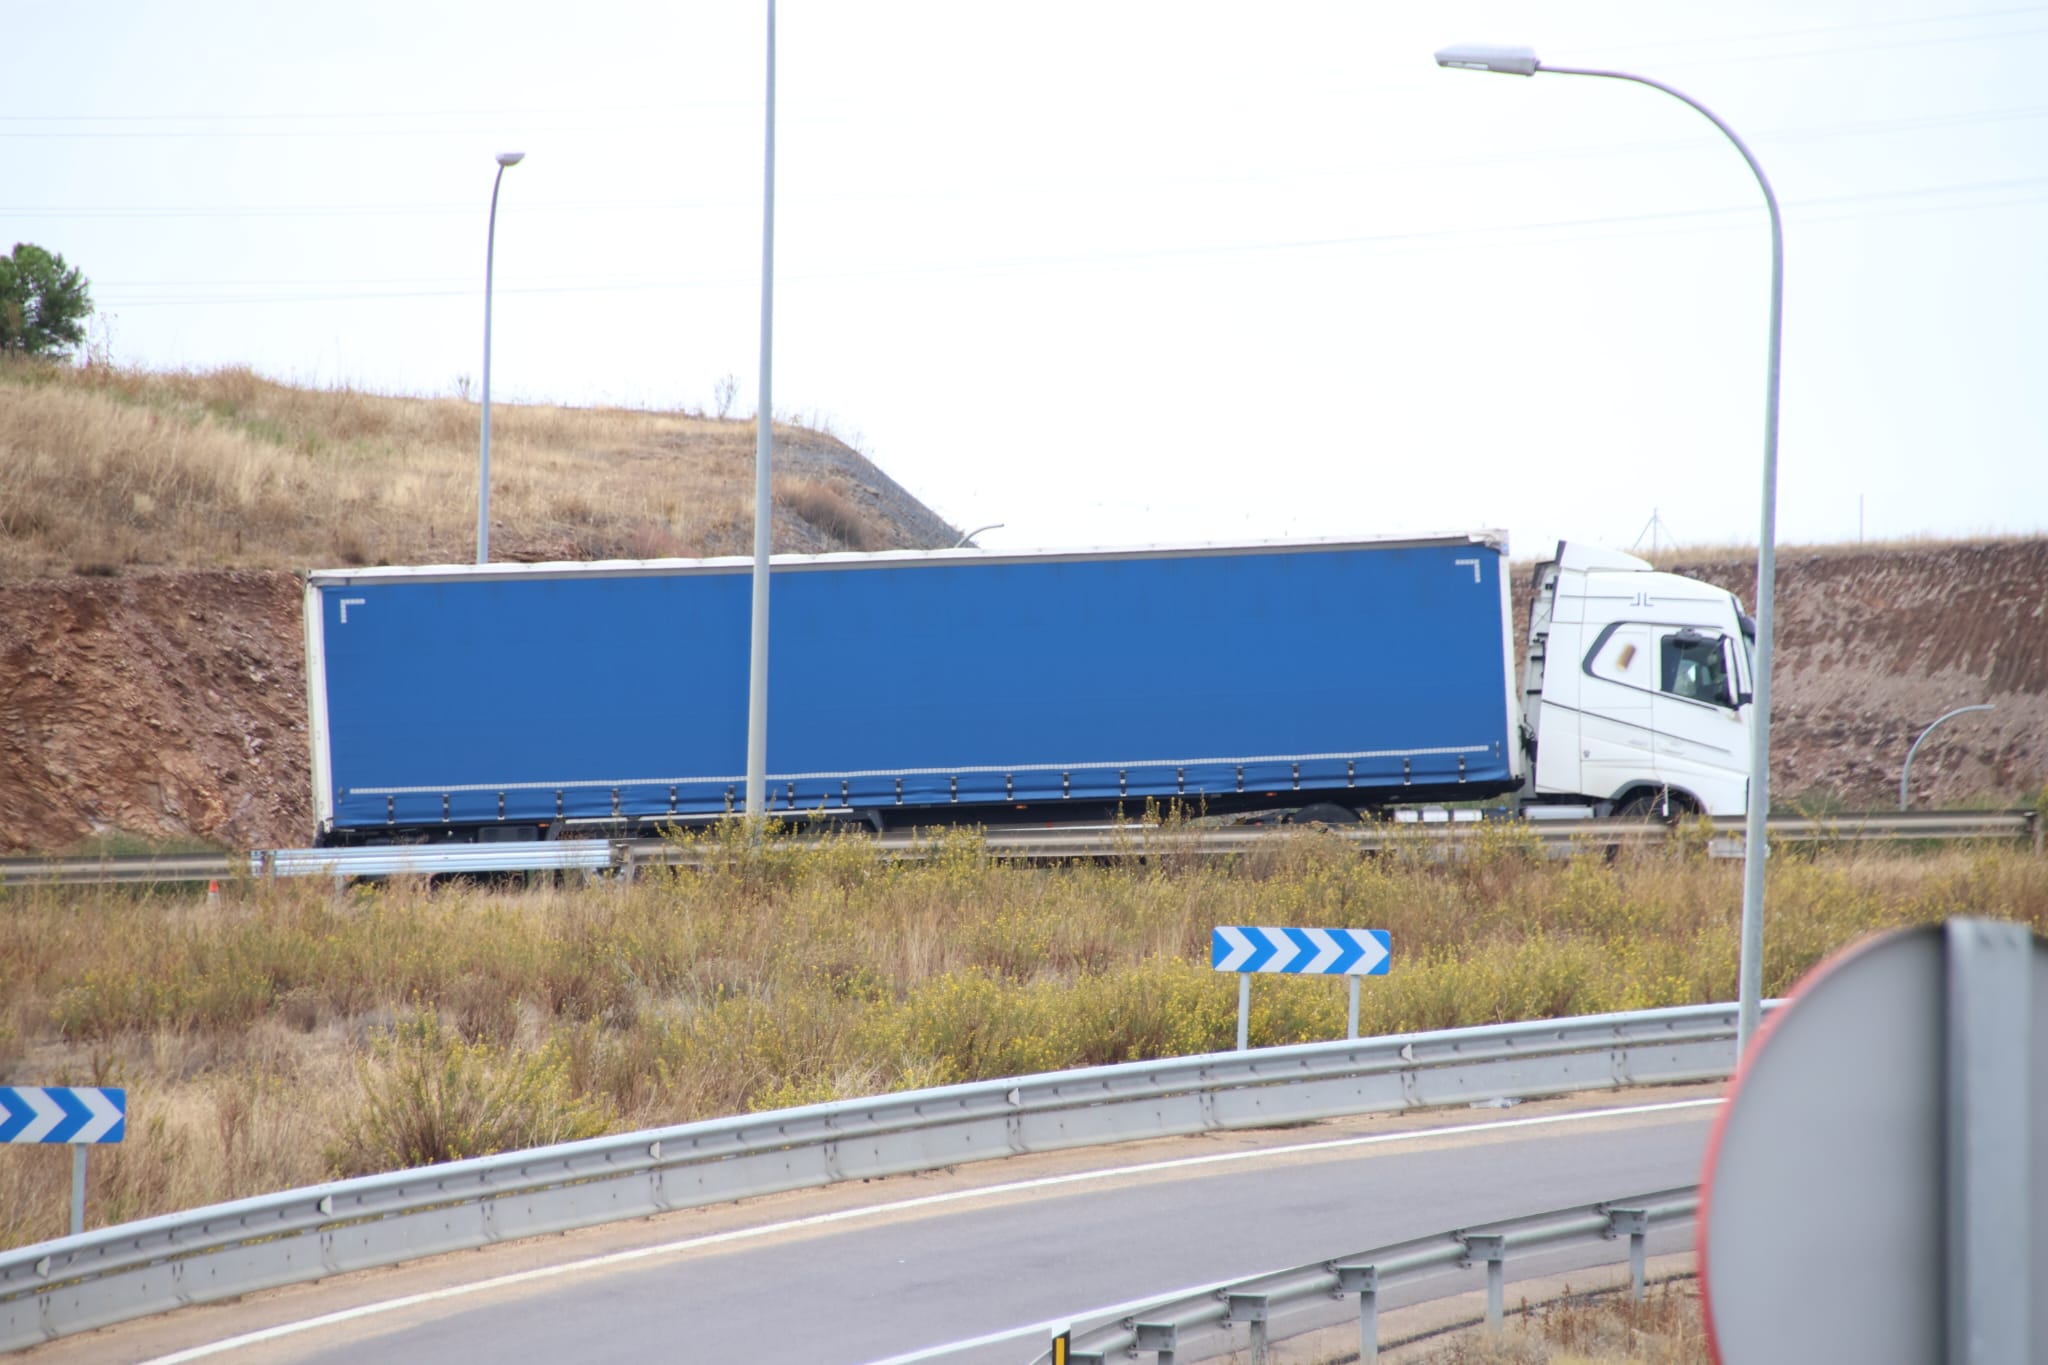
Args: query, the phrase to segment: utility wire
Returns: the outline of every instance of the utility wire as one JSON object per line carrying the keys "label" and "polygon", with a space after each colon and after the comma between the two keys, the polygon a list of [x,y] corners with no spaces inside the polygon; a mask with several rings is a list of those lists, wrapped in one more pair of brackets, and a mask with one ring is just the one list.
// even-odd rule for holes
{"label": "utility wire", "polygon": [[[223,122],[270,124],[286,120],[321,122],[348,119],[517,119],[584,114],[612,118],[641,114],[672,114],[682,109],[727,110],[750,117],[759,107],[753,100],[739,99],[656,105],[572,106],[536,110],[417,110],[400,112],[372,110],[319,113],[270,113],[0,114],[0,123]],[[2048,6],[2026,6],[1961,14],[1858,22],[1809,28],[1583,50],[1590,55],[1696,50],[1701,43],[1740,43],[2013,17],[2048,12]],[[417,137],[425,133],[482,134],[500,131],[500,122],[482,128],[302,129],[117,131],[0,131],[0,138],[171,138],[175,137],[290,138],[329,136]],[[2048,26],[1972,33],[1927,35],[1894,42],[1839,45],[1714,57],[1678,57],[1673,64],[1687,68],[1865,53],[1942,44],[1999,41],[2048,35]],[[877,98],[871,95],[825,96],[797,102],[821,106],[888,103],[917,98],[912,94],[889,93]],[[661,131],[680,131],[695,125],[664,125]],[[570,131],[604,131],[600,128],[575,128]]]}
{"label": "utility wire", "polygon": [[[1236,176],[1150,176],[1127,174],[1111,179],[1078,178],[1025,185],[1006,179],[999,196],[1035,202],[1063,190],[1080,192],[1299,182],[1357,178],[1399,170],[1439,172],[1472,167],[1621,156],[1651,156],[1694,147],[1721,146],[1720,140],[1701,137],[1583,147],[1479,154],[1431,161],[1360,163],[1305,172],[1275,172]],[[203,205],[0,205],[0,216],[52,219],[121,219],[465,216],[474,212],[473,203],[207,206]],[[1754,135],[1758,144],[1932,130],[2048,118],[2048,105],[1910,117],[1763,131]],[[736,196],[636,201],[534,199],[521,205],[521,215],[599,210],[608,213],[677,211],[735,207],[743,201]],[[956,187],[905,193],[878,191],[797,196],[802,203],[925,201],[964,197]]]}
{"label": "utility wire", "polygon": [[[1691,209],[1493,226],[1254,243],[1220,244],[1121,252],[1114,251],[1010,258],[1006,260],[890,265],[796,273],[795,278],[816,280],[961,274],[1012,274],[1043,270],[1110,267],[1295,252],[1463,244],[1512,244],[1517,237],[1552,242],[1590,240],[1610,234],[1585,229],[1689,227],[1718,220],[1731,226],[1755,214],[1754,206]],[[2021,206],[2048,201],[2048,175],[1960,185],[1880,191],[1787,202],[1807,222],[1829,222],[1901,212]],[[383,284],[383,280],[268,282],[321,287],[320,292],[252,295],[202,293],[140,298],[120,296],[119,290],[150,287],[172,289],[199,288],[218,284],[208,281],[101,284],[102,309],[211,304],[332,302],[472,296],[479,291],[473,282],[421,280],[417,289],[358,289],[344,286]],[[721,275],[701,278],[615,277],[609,281],[498,286],[500,292],[529,295],[618,293],[729,287],[751,277]],[[1953,202],[1915,203],[2019,191],[2023,194],[1991,204]]]}

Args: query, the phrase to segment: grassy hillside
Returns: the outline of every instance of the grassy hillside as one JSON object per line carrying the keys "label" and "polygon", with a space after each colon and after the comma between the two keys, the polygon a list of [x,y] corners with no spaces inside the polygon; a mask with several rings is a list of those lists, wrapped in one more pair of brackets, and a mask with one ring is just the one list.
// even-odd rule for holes
{"label": "grassy hillside", "polygon": [[[479,425],[476,403],[291,387],[238,368],[206,373],[155,373],[0,356],[0,581],[159,568],[303,569],[310,566],[466,562],[474,557]],[[752,534],[753,424],[686,413],[498,404],[492,406],[492,557],[525,560],[748,553]],[[778,426],[778,453],[789,455],[776,484],[776,548],[809,551],[952,543],[942,522],[875,498],[873,466],[829,436]]]}

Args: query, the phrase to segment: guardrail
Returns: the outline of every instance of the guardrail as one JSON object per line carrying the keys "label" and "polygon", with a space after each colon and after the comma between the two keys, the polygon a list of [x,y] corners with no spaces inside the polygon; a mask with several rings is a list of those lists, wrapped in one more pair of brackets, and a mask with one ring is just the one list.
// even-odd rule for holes
{"label": "guardrail", "polygon": [[[1337,1325],[1332,1301],[1356,1295],[1361,1361],[1369,1365],[1378,1358],[1378,1296],[1395,1286],[1484,1264],[1486,1275],[1486,1322],[1497,1329],[1502,1324],[1506,1261],[1510,1257],[1558,1251],[1628,1239],[1632,1294],[1640,1297],[1644,1287],[1647,1237],[1652,1230],[1689,1223],[1697,1210],[1697,1187],[1682,1187],[1480,1225],[1237,1280],[1180,1291],[1141,1306],[1124,1305],[1096,1319],[1079,1319],[1067,1330],[1067,1365],[1106,1365],[1112,1354],[1121,1359],[1155,1351],[1159,1365],[1235,1352],[1235,1326],[1245,1324],[1250,1365],[1265,1365],[1270,1342]],[[1430,1297],[1445,1297],[1464,1290],[1455,1284]],[[1038,1354],[1033,1365],[1053,1359],[1049,1351]]]}
{"label": "guardrail", "polygon": [[253,876],[314,876],[385,877],[401,875],[466,875],[529,871],[608,871],[620,864],[618,847],[604,840],[563,840],[546,842],[445,845],[388,845],[345,848],[261,851],[250,855],[246,871]]}
{"label": "guardrail", "polygon": [[120,884],[167,884],[232,879],[247,865],[227,854],[175,854],[53,858],[15,857],[0,859],[0,887],[39,884],[68,885]]}
{"label": "guardrail", "polygon": [[847,1180],[916,1172],[1001,1156],[1483,1100],[1724,1078],[1733,1067],[1737,1006],[1723,1004],[1441,1031],[1161,1060],[985,1082],[700,1122],[343,1181],[167,1215],[0,1253],[0,1351],[190,1304],[516,1238]]}
{"label": "guardrail", "polygon": [[[497,843],[396,845],[258,851],[247,855],[138,855],[104,858],[0,858],[0,885],[170,883],[233,879],[239,876],[322,876],[465,875],[529,871],[635,871],[646,867],[698,865],[706,855],[688,846],[655,839],[588,839]],[[1286,827],[1153,827],[1133,825],[1043,829],[996,827],[983,831],[984,847],[995,857],[1048,862],[1097,860],[1170,854],[1205,858],[1245,856],[1302,831]],[[1767,821],[1767,837],[1776,842],[1856,842],[1974,839],[2028,839],[2042,852],[2044,828],[2035,810],[1878,812],[1823,817],[1779,816]],[[1533,820],[1514,827],[1551,849],[1664,842],[1687,834],[1655,822],[1611,820]],[[1410,822],[1320,831],[1321,835],[1346,840],[1362,852],[1427,845],[1451,855],[1478,836],[1485,822]],[[876,837],[877,846],[893,856],[918,857],[929,841],[920,833],[899,831]],[[1712,820],[1711,852],[1739,853],[1743,826],[1738,818]]]}
{"label": "guardrail", "polygon": [[[1301,835],[1303,827],[1152,827],[1134,824],[1120,827],[1059,829],[991,828],[984,833],[986,847],[997,856],[1046,860],[1087,860],[1166,852],[1208,857],[1231,857],[1255,853],[1275,839]],[[1766,822],[1767,839],[1784,843],[1991,839],[2029,839],[2040,852],[2042,830],[2035,810],[2017,809],[1991,812],[1884,812],[1844,814],[1832,817],[1774,816]],[[1510,828],[1555,851],[1574,847],[1661,843],[1689,836],[1695,825],[1669,826],[1653,820],[1555,819],[1512,822]],[[1358,827],[1317,827],[1317,835],[1343,839],[1364,853],[1421,846],[1441,849],[1447,856],[1480,838],[1493,822],[1460,820],[1365,824]],[[688,862],[691,852],[655,841],[638,841],[629,846],[634,857],[651,862]],[[1733,841],[1737,852],[1746,827],[1740,816],[1710,820],[1712,842]],[[910,835],[883,836],[907,848],[914,846]]]}

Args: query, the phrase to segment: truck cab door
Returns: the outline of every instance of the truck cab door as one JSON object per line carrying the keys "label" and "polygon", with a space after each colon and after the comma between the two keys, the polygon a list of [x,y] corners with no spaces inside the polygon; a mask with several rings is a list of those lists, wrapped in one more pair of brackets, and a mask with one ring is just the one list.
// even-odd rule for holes
{"label": "truck cab door", "polygon": [[1711,812],[1740,807],[1747,781],[1749,731],[1739,706],[1741,682],[1736,644],[1727,634],[1710,629],[1666,626],[1654,630],[1657,674],[1652,706],[1658,780],[1698,796]]}
{"label": "truck cab door", "polygon": [[1647,624],[1624,622],[1607,627],[1598,636],[1582,662],[1579,739],[1582,790],[1591,797],[1609,797],[1638,782],[1656,781],[1654,696],[1658,680],[1654,628]]}

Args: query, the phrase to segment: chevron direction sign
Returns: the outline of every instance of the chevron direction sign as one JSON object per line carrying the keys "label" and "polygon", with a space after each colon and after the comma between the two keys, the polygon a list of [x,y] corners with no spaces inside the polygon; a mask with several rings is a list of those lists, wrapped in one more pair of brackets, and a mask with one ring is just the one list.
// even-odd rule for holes
{"label": "chevron direction sign", "polygon": [[1368,929],[1315,929],[1272,927],[1217,927],[1212,931],[1212,967],[1222,972],[1348,975],[1387,975],[1390,961],[1389,931]]}
{"label": "chevron direction sign", "polygon": [[0,1143],[60,1143],[83,1144],[121,1142],[125,1134],[125,1090],[114,1088],[24,1087],[0,1087]]}

